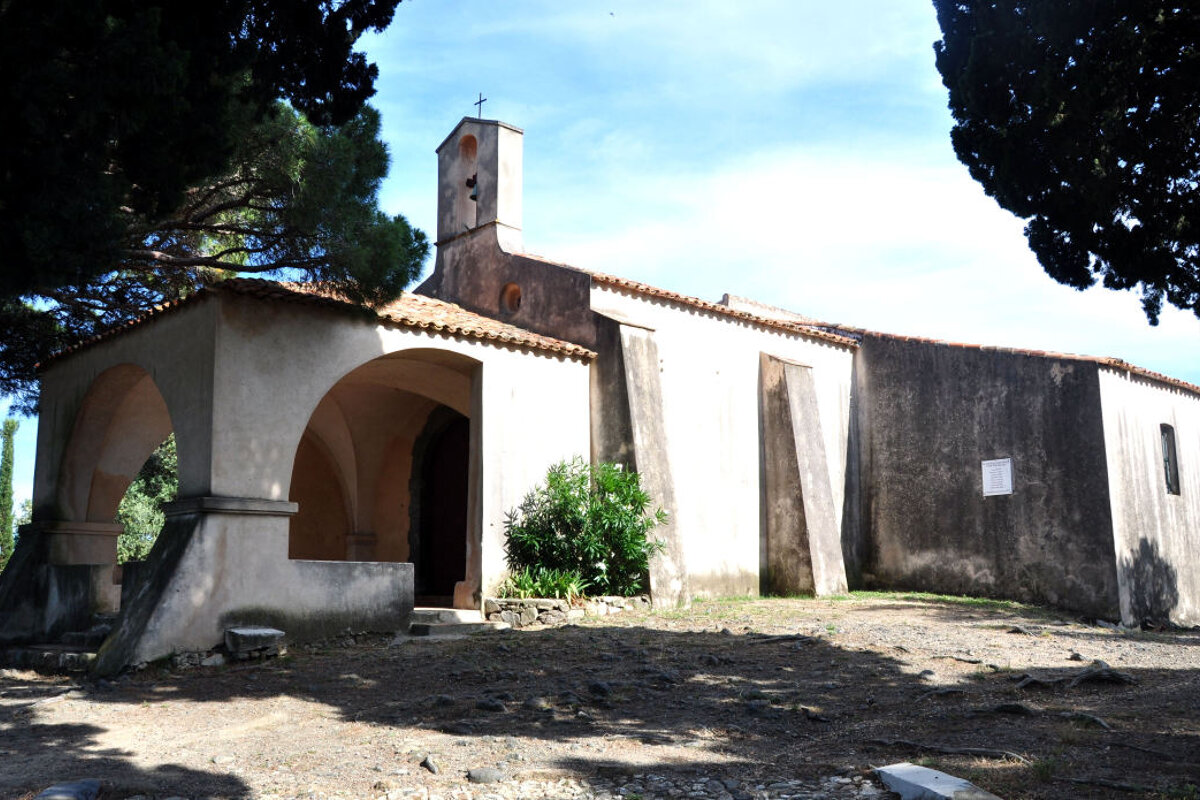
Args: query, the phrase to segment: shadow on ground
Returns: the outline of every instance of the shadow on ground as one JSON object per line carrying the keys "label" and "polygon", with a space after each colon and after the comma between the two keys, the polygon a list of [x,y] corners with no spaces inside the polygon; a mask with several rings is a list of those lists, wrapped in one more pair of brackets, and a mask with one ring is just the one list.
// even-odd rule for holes
{"label": "shadow on ground", "polygon": [[[0,798],[30,797],[53,784],[88,778],[101,780],[106,789],[119,786],[122,796],[143,792],[154,794],[167,787],[201,791],[206,794],[230,797],[249,797],[249,787],[238,778],[218,771],[203,772],[167,764],[147,771],[136,766],[134,753],[127,750],[104,748],[100,740],[105,729],[94,725],[56,724],[38,720],[51,705],[67,696],[62,687],[28,683],[0,676],[0,696],[7,701],[0,720]],[[119,724],[119,710],[114,709],[114,725]]]}
{"label": "shadow on ground", "polygon": [[[767,634],[746,630],[669,630],[626,622],[613,627],[583,626],[389,646],[387,637],[362,637],[312,652],[296,648],[292,657],[249,665],[177,672],[152,669],[110,689],[94,683],[84,688],[92,701],[112,704],[115,726],[122,705],[292,696],[328,706],[339,718],[382,728],[423,730],[496,743],[515,737],[554,743],[541,763],[522,763],[521,770],[566,770],[578,775],[721,769],[745,779],[816,777],[919,758],[1009,797],[1150,797],[1185,786],[1200,772],[1200,670],[1131,670],[1135,683],[1068,683],[1086,665],[1075,663],[1037,672],[1049,685],[1017,688],[1019,673],[959,655],[950,647],[932,676],[919,674],[931,656],[916,654],[917,645],[893,645],[884,631],[867,647],[841,644],[835,631]],[[127,754],[95,752],[95,731],[56,731],[35,719],[8,724],[4,749],[25,760],[52,743],[78,751],[79,775],[133,768]],[[956,616],[964,624],[990,626],[1019,652],[1021,636],[1002,629],[1011,622],[1042,629],[1044,617],[1024,618],[1006,611],[924,603],[920,614]],[[208,779],[210,795],[239,796],[238,779],[226,775],[144,775],[161,790]],[[1186,634],[1177,643],[1194,644]]]}

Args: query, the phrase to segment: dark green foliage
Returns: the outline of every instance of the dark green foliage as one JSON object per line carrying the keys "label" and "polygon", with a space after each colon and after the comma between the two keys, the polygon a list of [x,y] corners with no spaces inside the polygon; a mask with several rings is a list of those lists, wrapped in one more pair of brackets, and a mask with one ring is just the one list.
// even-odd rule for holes
{"label": "dark green foliage", "polygon": [[128,213],[154,220],[179,208],[187,189],[226,171],[244,124],[266,117],[277,99],[285,99],[319,125],[340,125],[352,119],[372,93],[377,69],[352,49],[362,33],[387,27],[399,0],[343,0],[339,2],[276,0],[7,0],[0,2],[0,107],[6,111],[0,132],[0,259],[0,295],[21,295],[54,286],[84,283],[110,268],[124,247]]}
{"label": "dark green foliage", "polygon": [[1044,269],[1059,282],[1082,289],[1100,280],[1108,289],[1139,289],[1147,317],[1155,324],[1164,301],[1200,315],[1200,6],[1127,0],[1036,2],[1028,0],[934,0],[943,37],[934,50],[956,123],[951,136],[958,157],[1000,206],[1027,220],[1026,236]]}
{"label": "dark green foliage", "polygon": [[5,565],[12,554],[14,546],[13,485],[14,449],[14,437],[20,424],[16,419],[8,418],[4,420],[1,435],[2,443],[0,447],[0,570]]}
{"label": "dark green foliage", "polygon": [[578,458],[551,466],[544,482],[528,494],[517,509],[506,514],[506,551],[509,568],[515,571],[544,569],[578,577],[588,589],[600,594],[631,595],[642,589],[651,556],[663,548],[662,542],[648,540],[649,531],[667,520],[661,509],[649,514],[650,498],[641,488],[639,475],[607,462],[592,466]]}
{"label": "dark green foliage", "polygon": [[260,271],[329,282],[354,299],[377,303],[392,299],[418,275],[429,249],[423,232],[411,228],[402,216],[388,217],[378,209],[377,190],[389,167],[386,148],[379,138],[379,114],[369,106],[340,128],[318,128],[288,106],[281,103],[270,117],[245,127],[227,173],[187,189],[182,206],[154,221],[130,218],[125,248],[113,263],[114,269],[85,284],[70,284],[45,290],[35,296],[37,307],[16,300],[0,307],[0,391],[20,397],[22,410],[34,410],[33,365],[66,343],[90,336],[236,272]]}
{"label": "dark green foliage", "polygon": [[387,27],[399,0],[205,0],[0,0],[0,155],[0,392],[16,396],[21,412],[34,412],[33,365],[64,344],[96,333],[234,271],[269,273],[291,268],[296,276],[333,281],[350,295],[373,302],[391,298],[418,273],[429,248],[422,233],[379,211],[375,193],[388,168],[376,111],[365,108],[378,70],[352,49],[362,33]]}
{"label": "dark green foliage", "polygon": [[523,599],[534,598],[558,598],[573,600],[583,596],[588,587],[587,583],[577,572],[552,569],[544,567],[527,567],[514,570],[500,587],[499,593],[501,597],[511,597]]}
{"label": "dark green foliage", "polygon": [[153,546],[165,522],[162,506],[176,498],[178,487],[178,462],[174,434],[171,434],[149,457],[127,490],[118,508],[115,521],[123,525],[125,529],[118,539],[118,560],[121,564],[127,561],[144,559]]}

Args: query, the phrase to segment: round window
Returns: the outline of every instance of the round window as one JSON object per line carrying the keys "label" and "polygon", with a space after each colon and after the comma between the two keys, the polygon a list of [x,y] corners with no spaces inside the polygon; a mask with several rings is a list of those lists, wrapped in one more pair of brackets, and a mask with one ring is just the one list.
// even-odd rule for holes
{"label": "round window", "polygon": [[522,293],[520,287],[515,283],[508,283],[502,289],[500,295],[500,305],[501,309],[509,313],[515,313],[521,307]]}

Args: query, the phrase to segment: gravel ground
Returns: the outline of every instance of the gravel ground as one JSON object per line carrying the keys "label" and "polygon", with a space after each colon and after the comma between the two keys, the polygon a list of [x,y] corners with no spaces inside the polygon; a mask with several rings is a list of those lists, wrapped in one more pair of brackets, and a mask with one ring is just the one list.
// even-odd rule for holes
{"label": "gravel ground", "polygon": [[859,595],[837,600],[749,600],[700,602],[684,612],[632,611],[554,629],[510,631],[442,642],[362,635],[292,649],[286,657],[247,664],[182,670],[153,666],[110,682],[45,677],[18,671],[0,672],[0,798],[29,797],[55,782],[91,777],[104,783],[102,798],[427,798],[487,800],[522,798],[759,800],[891,798],[873,779],[872,767],[909,760],[965,777],[1004,798],[1197,798],[1200,768],[1200,632],[1130,632],[1086,623],[1033,607],[914,596]]}

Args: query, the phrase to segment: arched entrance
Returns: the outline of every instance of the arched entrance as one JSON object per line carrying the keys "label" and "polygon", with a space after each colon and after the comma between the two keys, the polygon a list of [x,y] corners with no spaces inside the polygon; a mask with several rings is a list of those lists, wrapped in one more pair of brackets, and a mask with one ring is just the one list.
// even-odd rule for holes
{"label": "arched entrance", "polygon": [[414,563],[415,592],[422,603],[453,606],[458,585],[479,572],[479,549],[469,543],[480,527],[470,519],[469,499],[474,488],[471,427],[469,418],[479,362],[449,351],[421,349],[401,351],[374,359],[349,372],[330,388],[312,413],[296,451],[288,498],[300,507],[289,523],[289,558],[300,560],[404,561]]}
{"label": "arched entrance", "polygon": [[414,450],[413,521],[409,539],[415,567],[415,589],[419,606],[452,606],[455,586],[465,578],[467,547],[467,525],[470,425],[467,418],[445,407],[434,410]]}

